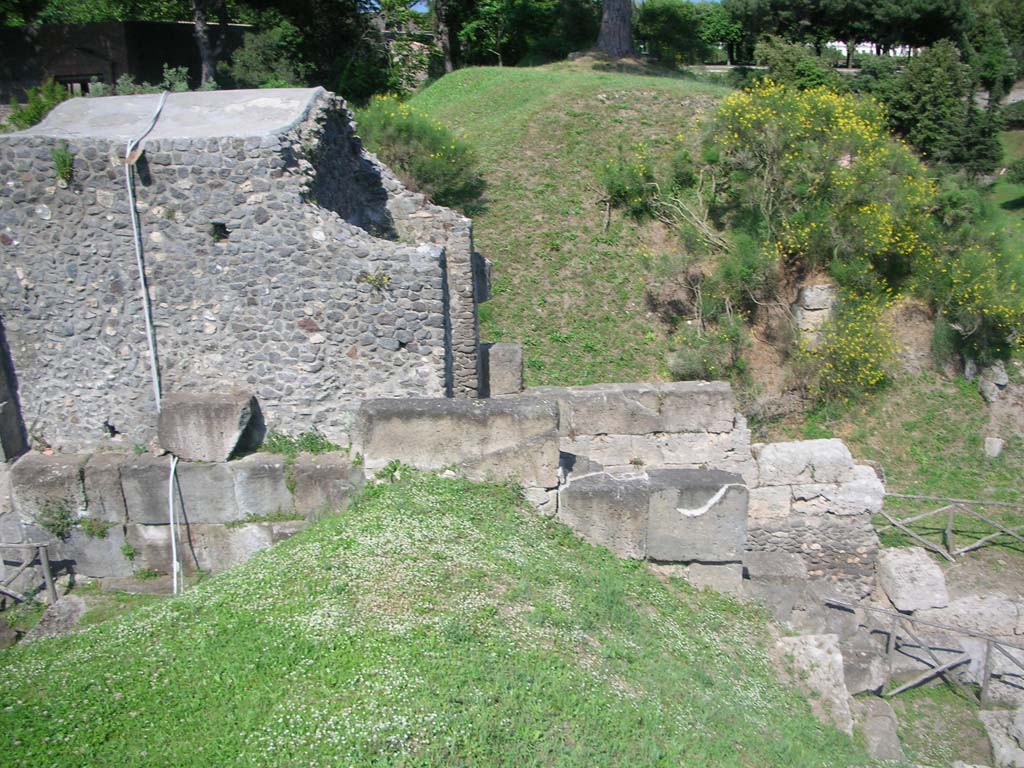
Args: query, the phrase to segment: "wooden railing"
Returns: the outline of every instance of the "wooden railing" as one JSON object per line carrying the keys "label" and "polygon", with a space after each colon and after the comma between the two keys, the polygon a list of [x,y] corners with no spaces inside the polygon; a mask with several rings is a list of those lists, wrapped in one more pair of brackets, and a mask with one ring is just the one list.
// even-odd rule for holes
{"label": "wooden railing", "polygon": [[9,597],[19,602],[25,602],[30,598],[14,590],[11,586],[20,575],[38,560],[41,568],[45,587],[51,604],[59,600],[54,583],[50,563],[48,548],[53,542],[42,542],[11,544],[0,543],[0,550],[17,550],[22,552],[22,561],[15,571],[0,582],[0,595]]}
{"label": "wooden railing", "polygon": [[[1024,525],[1007,526],[994,519],[989,509],[1012,513],[1024,517],[1024,504],[1017,504],[993,501],[970,500],[892,493],[886,493],[887,498],[927,502],[931,505],[940,504],[937,508],[898,519],[891,511],[882,510],[879,514],[889,522],[876,530],[881,533],[889,528],[894,528],[925,548],[952,562],[959,556],[992,543],[1001,537],[1007,537],[1024,546]],[[962,515],[981,525],[983,531],[964,546],[957,546],[955,538],[968,536],[962,531],[956,531],[957,515]],[[939,526],[933,530],[940,535],[938,543],[925,537],[920,530],[915,531],[909,526],[920,523],[931,518],[937,518]]]}
{"label": "wooden railing", "polygon": [[[998,653],[1009,660],[1020,669],[1019,686],[1024,689],[1024,646],[1009,643],[992,636],[917,618],[890,610],[829,599],[827,605],[850,611],[862,610],[881,617],[882,621],[873,629],[887,635],[886,650],[886,681],[881,695],[891,697],[938,677],[971,698],[976,698],[982,706],[988,706],[992,678],[995,673],[993,665]],[[967,647],[954,648],[922,640],[917,627],[936,629],[953,636],[969,637],[985,641],[982,663],[983,669],[980,691],[975,694],[949,672],[974,660],[977,652]],[[886,690],[892,681],[895,658],[898,651],[909,648],[917,649],[924,652],[933,666],[912,679],[892,689]],[[952,660],[942,661],[935,651],[945,654],[958,653]]]}

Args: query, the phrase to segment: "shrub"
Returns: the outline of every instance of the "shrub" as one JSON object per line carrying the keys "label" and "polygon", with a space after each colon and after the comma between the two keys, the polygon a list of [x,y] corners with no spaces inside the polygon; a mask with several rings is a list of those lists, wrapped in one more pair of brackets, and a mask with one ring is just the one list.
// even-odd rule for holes
{"label": "shrub", "polygon": [[480,209],[485,185],[472,150],[469,145],[455,138],[448,129],[393,96],[376,96],[358,115],[360,134],[367,145],[412,188],[425,194],[436,204],[456,208],[468,214]]}
{"label": "shrub", "polygon": [[57,105],[70,97],[69,91],[62,85],[51,79],[38,86],[31,88],[26,91],[27,100],[25,104],[20,104],[12,97],[11,104],[11,112],[8,118],[8,122],[19,130],[24,130],[38,123]]}
{"label": "shrub", "polygon": [[58,539],[65,539],[70,536],[75,524],[75,518],[69,503],[63,499],[58,500],[47,500],[41,507],[35,517],[36,524],[45,531]]}
{"label": "shrub", "polygon": [[608,162],[599,169],[598,176],[607,193],[607,198],[612,206],[626,210],[631,215],[638,218],[650,213],[657,189],[647,148],[643,143],[635,143],[628,154],[620,145],[617,158]]}
{"label": "shrub", "polygon": [[837,89],[845,86],[841,77],[828,62],[814,55],[803,45],[788,42],[776,37],[770,37],[757,44],[754,54],[756,63],[767,67],[769,76],[773,81],[801,89],[815,88],[826,86]]}
{"label": "shrub", "polygon": [[683,325],[672,339],[672,350],[668,359],[668,368],[674,380],[710,380],[730,378],[740,375],[745,371],[742,353],[747,341],[746,332],[743,322],[735,317],[726,319],[714,326],[702,330],[700,323]]}
{"label": "shrub", "polygon": [[1024,129],[1024,101],[1018,101],[1003,107],[1001,113],[1005,127],[1009,129]]}
{"label": "shrub", "polygon": [[73,166],[74,158],[66,142],[59,142],[51,151],[51,156],[54,163],[54,167],[57,178],[67,184],[71,182],[73,178]]}
{"label": "shrub", "polygon": [[810,396],[819,401],[849,403],[866,394],[876,391],[886,384],[896,352],[896,346],[891,333],[883,324],[881,316],[882,307],[876,302],[865,302],[848,296],[836,306],[833,317],[825,326],[820,343],[813,349],[804,348],[801,353],[809,362],[814,374],[809,389]]}
{"label": "shrub", "polygon": [[297,28],[289,22],[282,19],[277,24],[257,32],[249,32],[244,35],[242,45],[233,52],[229,62],[219,64],[219,78],[237,88],[295,87],[304,84],[307,68],[297,55],[301,37]]}
{"label": "shrub", "polygon": [[1007,175],[1007,180],[1015,184],[1024,184],[1024,157],[1010,164]]}

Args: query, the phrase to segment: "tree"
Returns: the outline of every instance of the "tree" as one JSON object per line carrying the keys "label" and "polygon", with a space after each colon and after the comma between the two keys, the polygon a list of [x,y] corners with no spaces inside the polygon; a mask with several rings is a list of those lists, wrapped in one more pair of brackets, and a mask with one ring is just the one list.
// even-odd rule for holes
{"label": "tree", "polygon": [[513,25],[516,0],[480,0],[475,14],[462,28],[459,33],[459,41],[468,48],[481,50],[496,57],[498,66],[503,66],[502,49],[509,40]]}
{"label": "tree", "polygon": [[741,24],[733,18],[721,3],[701,3],[695,5],[699,21],[699,35],[708,46],[721,45],[726,53],[727,62],[730,66],[734,64],[737,56],[737,46],[742,42],[744,32]]}
{"label": "tree", "polygon": [[647,43],[648,50],[666,64],[685,63],[696,63],[704,56],[706,44],[699,34],[699,22],[695,5],[685,0],[646,0],[639,10],[636,26],[637,36]]}
{"label": "tree", "polygon": [[612,57],[616,58],[634,55],[631,34],[632,0],[603,0],[602,17],[597,46],[599,50]]}
{"label": "tree", "polygon": [[[194,23],[194,35],[199,53],[201,65],[201,84],[205,86],[215,81],[217,61],[217,57],[222,53],[228,21],[226,0],[192,0]],[[219,17],[220,27],[219,34],[211,37],[209,25],[210,18],[214,13]]]}

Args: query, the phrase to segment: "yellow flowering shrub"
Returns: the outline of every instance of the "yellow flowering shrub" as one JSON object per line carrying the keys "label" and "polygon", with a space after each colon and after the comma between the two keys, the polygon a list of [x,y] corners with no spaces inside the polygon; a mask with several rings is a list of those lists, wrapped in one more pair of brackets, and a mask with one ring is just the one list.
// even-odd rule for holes
{"label": "yellow flowering shrub", "polygon": [[811,396],[817,400],[851,402],[860,396],[878,390],[887,382],[896,353],[896,345],[891,333],[881,320],[882,306],[877,302],[848,299],[839,304],[832,319],[824,327],[819,343],[813,347],[804,345],[799,352],[811,373],[808,389]]}
{"label": "yellow flowering shrub", "polygon": [[485,185],[472,150],[467,144],[458,140],[440,123],[393,95],[374,96],[358,116],[359,133],[367,147],[378,155],[382,161],[398,174],[408,186],[427,195],[434,203],[459,209],[471,215],[479,207]]}

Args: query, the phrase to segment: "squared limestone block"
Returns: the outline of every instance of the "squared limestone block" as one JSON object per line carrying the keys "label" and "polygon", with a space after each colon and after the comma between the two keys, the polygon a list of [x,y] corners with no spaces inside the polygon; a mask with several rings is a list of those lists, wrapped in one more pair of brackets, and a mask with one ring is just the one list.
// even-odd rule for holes
{"label": "squared limestone block", "polygon": [[127,517],[129,523],[165,525],[169,523],[168,510],[168,498],[170,475],[171,457],[164,456],[158,457],[145,455],[127,459],[120,467],[121,483]]}
{"label": "squared limestone block", "polygon": [[488,396],[495,396],[517,394],[523,391],[523,350],[521,344],[503,343],[481,344],[481,363],[485,371],[486,391]]}
{"label": "squared limestone block", "polygon": [[752,523],[768,520],[774,520],[788,517],[791,512],[792,495],[790,486],[768,486],[749,488],[748,521]]}
{"label": "squared limestone block", "polygon": [[96,454],[89,459],[84,468],[84,490],[87,502],[88,516],[95,519],[122,525],[127,522],[127,511],[121,484],[121,466],[129,458],[120,454]]}
{"label": "squared limestone block", "polygon": [[583,475],[563,485],[559,491],[557,519],[567,525],[590,543],[607,548],[619,557],[641,559],[645,557],[645,544],[651,492],[647,477],[620,478],[607,473]]}
{"label": "squared limestone block", "polygon": [[293,510],[294,503],[288,485],[285,461],[282,456],[263,453],[256,453],[239,460],[226,464],[233,477],[235,501],[241,519],[265,517]]}
{"label": "squared limestone block", "polygon": [[761,446],[757,452],[759,486],[798,485],[810,484],[843,483],[854,479],[854,461],[846,445],[839,439],[821,439],[768,444]]}
{"label": "squared limestone block", "polygon": [[82,481],[82,469],[88,457],[83,455],[61,454],[45,455],[30,451],[14,463],[10,476],[13,506],[17,515],[22,521],[33,524],[32,536],[39,540],[52,539],[52,534],[37,526],[39,522],[62,512],[70,513],[73,520],[87,508]]}
{"label": "squared limestone block", "polygon": [[294,486],[294,508],[297,513],[312,519],[328,513],[344,511],[363,482],[362,468],[354,467],[348,456],[342,453],[325,453],[316,455],[306,454],[299,455],[291,469]]}
{"label": "squared limestone block", "polygon": [[133,562],[125,556],[124,547],[126,539],[123,525],[98,521],[99,525],[84,528],[80,525],[76,527],[68,538],[58,543],[51,554],[51,559],[60,562],[77,575],[93,578],[122,577],[130,576],[133,572]]}
{"label": "squared limestone block", "polygon": [[879,584],[897,610],[905,612],[945,607],[950,603],[943,572],[921,547],[887,548],[879,553],[876,565]]}
{"label": "squared limestone block", "polygon": [[255,450],[262,441],[266,431],[258,403],[252,395],[246,392],[220,392],[216,393],[173,393],[162,398],[158,427],[158,441],[164,449],[187,461],[224,462],[232,456]]}
{"label": "squared limestone block", "polygon": [[183,519],[190,523],[224,523],[241,520],[245,517],[240,511],[236,502],[234,477],[227,463],[200,463],[181,461],[176,466],[177,502],[181,504],[179,511],[183,513]]}
{"label": "squared limestone block", "polygon": [[653,560],[672,562],[702,562],[707,563],[740,562],[746,544],[747,524],[747,488],[739,476],[715,470],[671,470],[654,470],[649,473],[652,490],[647,533],[646,557]]}

